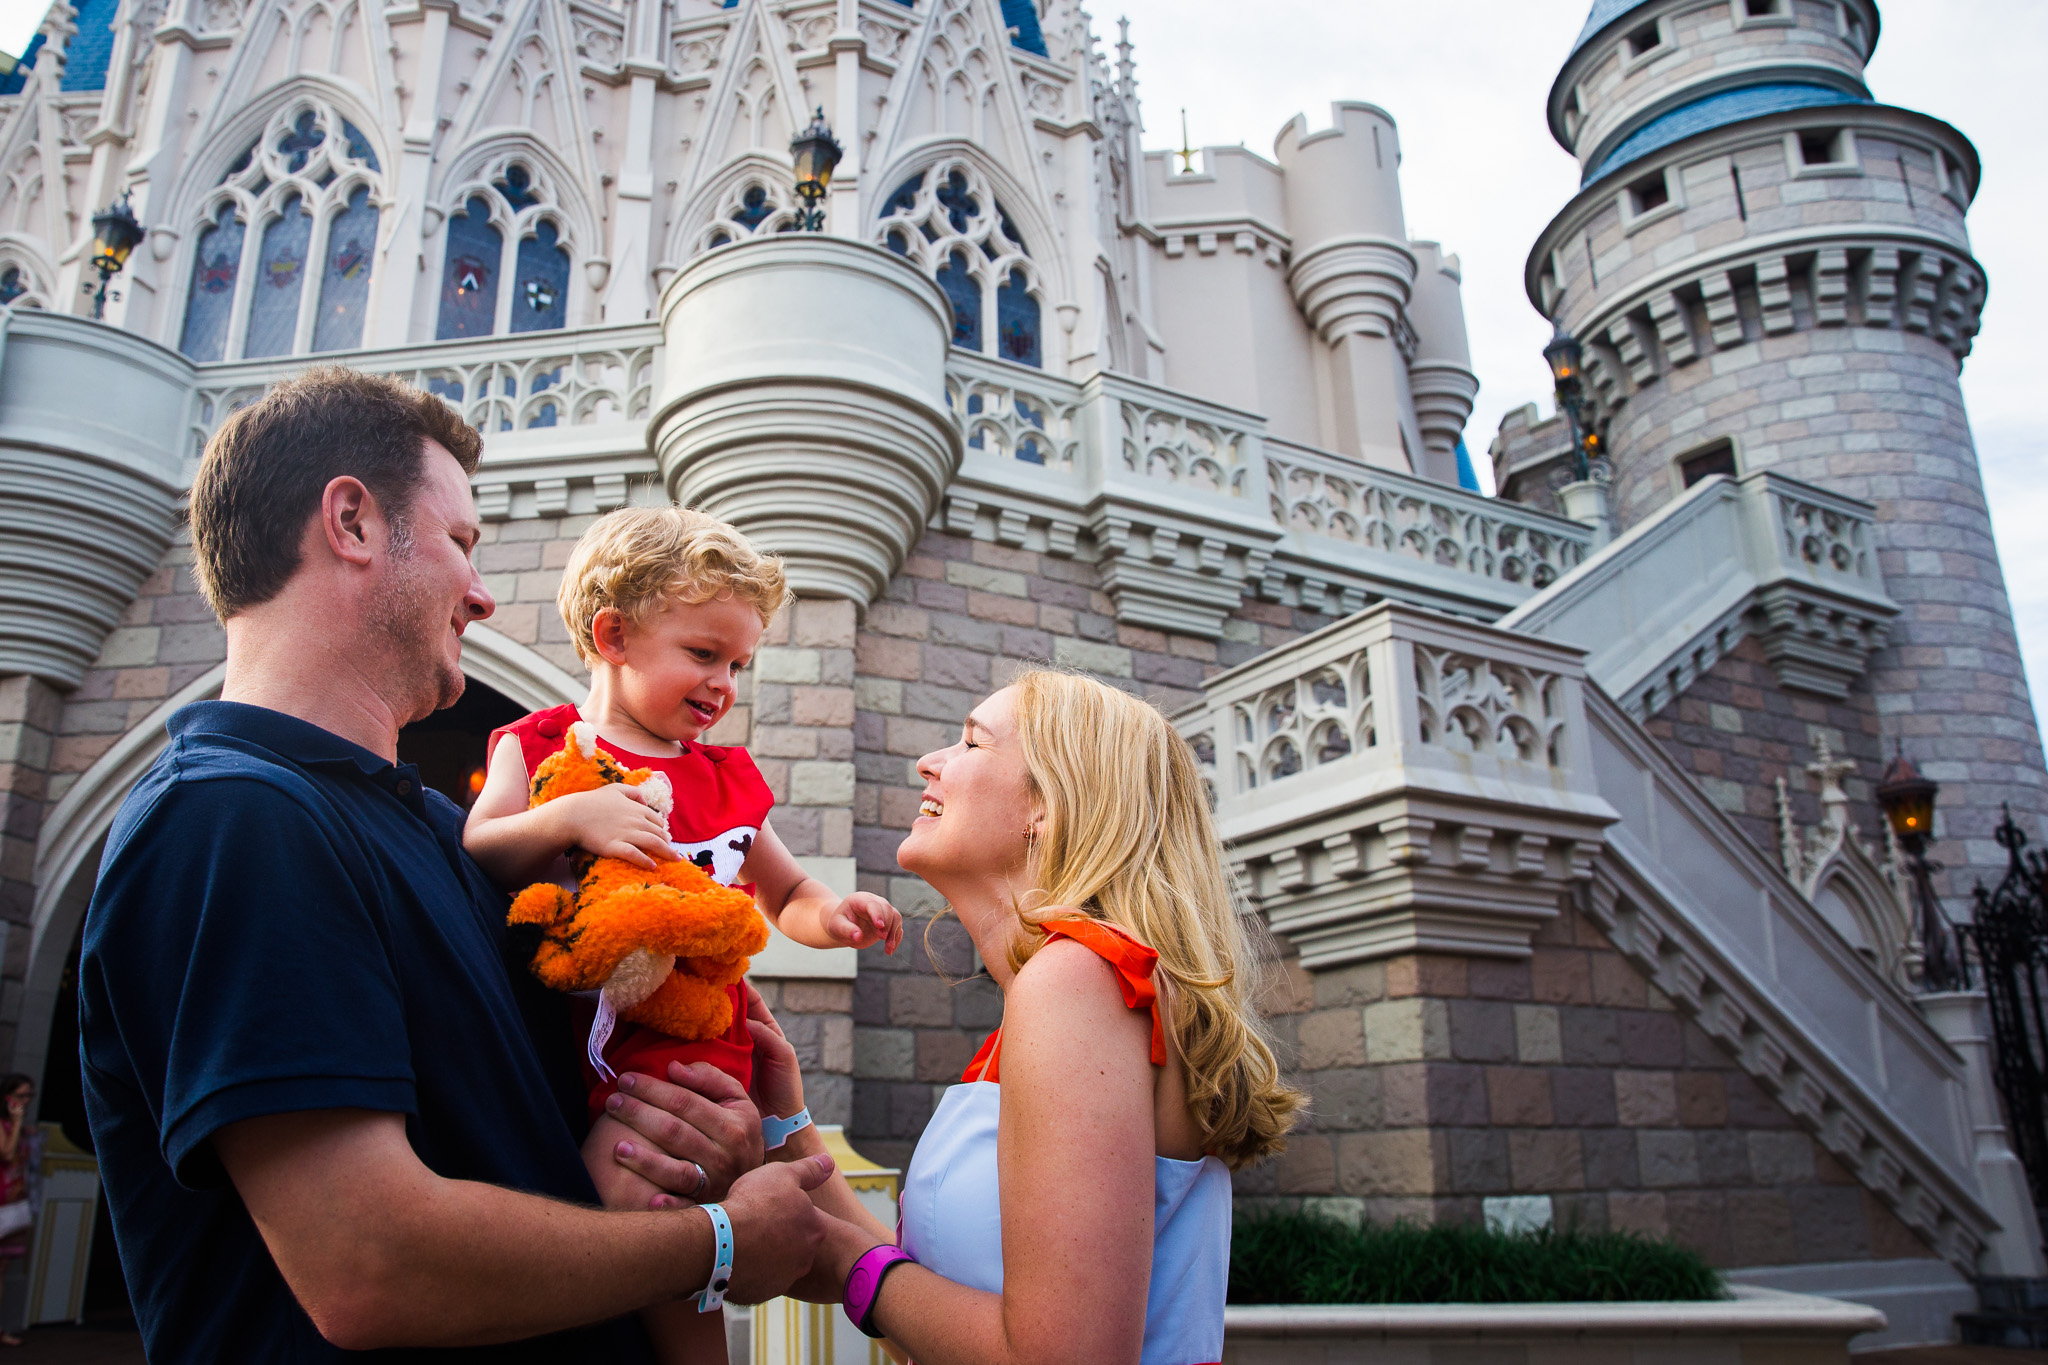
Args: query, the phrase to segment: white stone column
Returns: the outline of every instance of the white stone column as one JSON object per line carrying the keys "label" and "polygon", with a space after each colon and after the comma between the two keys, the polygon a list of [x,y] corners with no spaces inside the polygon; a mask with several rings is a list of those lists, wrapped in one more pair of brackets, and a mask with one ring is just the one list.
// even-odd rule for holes
{"label": "white stone column", "polygon": [[1982,990],[1923,994],[1914,999],[1922,1014],[1964,1060],[1968,1114],[1981,1197],[2002,1227],[1988,1239],[1985,1270],[1995,1275],[2036,1278],[2048,1273],[2042,1250],[2042,1235],[2024,1170],[2009,1143],[1993,1081],[1988,1003]]}
{"label": "white stone column", "polygon": [[408,342],[416,298],[425,303],[428,334],[433,327],[435,282],[425,275],[426,239],[441,227],[442,214],[428,211],[427,195],[437,120],[437,101],[441,80],[452,0],[426,0],[413,99],[402,133],[402,150],[390,178],[391,205],[380,218],[380,246],[364,333],[365,346],[390,347]]}

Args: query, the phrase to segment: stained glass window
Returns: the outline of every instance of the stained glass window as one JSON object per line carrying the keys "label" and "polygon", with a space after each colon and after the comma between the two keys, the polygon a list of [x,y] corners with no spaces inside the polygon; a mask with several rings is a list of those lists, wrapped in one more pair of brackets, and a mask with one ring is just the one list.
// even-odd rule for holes
{"label": "stained glass window", "polygon": [[28,285],[24,282],[22,270],[17,266],[8,266],[4,272],[0,272],[0,305],[10,304],[27,292]]}
{"label": "stained glass window", "polygon": [[503,195],[507,203],[515,212],[540,202],[538,196],[532,192],[529,172],[521,165],[515,162],[508,166],[503,178],[494,183],[494,187]]}
{"label": "stained glass window", "polygon": [[495,325],[498,276],[503,244],[499,230],[491,224],[489,202],[480,195],[470,198],[465,212],[449,217],[436,339],[446,339],[490,335]]}
{"label": "stained glass window", "polygon": [[283,200],[280,216],[265,226],[250,296],[248,328],[242,354],[246,358],[262,358],[291,354],[304,286],[312,220],[296,193]]}
{"label": "stained glass window", "polygon": [[286,159],[286,169],[294,174],[303,170],[312,151],[318,148],[324,140],[324,133],[317,129],[315,115],[310,109],[301,113],[276,144],[277,153]]}
{"label": "stained glass window", "polygon": [[344,121],[343,130],[349,157],[364,164],[373,172],[381,172],[379,161],[361,130],[351,123]]}
{"label": "stained glass window", "polygon": [[515,333],[562,328],[566,321],[566,300],[570,264],[568,252],[558,244],[558,231],[552,223],[542,219],[537,225],[535,235],[521,240],[518,248],[511,330]]}
{"label": "stained glass window", "polygon": [[981,350],[981,319],[982,303],[980,285],[970,273],[965,253],[955,250],[935,276],[952,305],[954,314],[953,345],[976,351]]}
{"label": "stained glass window", "polygon": [[313,351],[349,350],[361,344],[364,314],[369,295],[371,263],[380,211],[369,202],[369,188],[360,186],[351,193],[346,208],[332,219],[327,241],[319,307],[312,344]]}
{"label": "stained glass window", "polygon": [[743,195],[741,207],[732,213],[732,219],[752,231],[775,211],[775,207],[767,202],[765,189],[757,185],[748,188]]}
{"label": "stained glass window", "polygon": [[199,237],[180,348],[185,355],[198,362],[217,361],[224,357],[246,228],[236,217],[232,204],[222,204],[213,223]]}
{"label": "stained glass window", "polygon": [[1033,366],[1042,366],[1041,343],[1041,312],[1039,302],[1028,293],[1027,281],[1022,269],[1013,268],[997,292],[997,322],[999,354],[1005,359]]}

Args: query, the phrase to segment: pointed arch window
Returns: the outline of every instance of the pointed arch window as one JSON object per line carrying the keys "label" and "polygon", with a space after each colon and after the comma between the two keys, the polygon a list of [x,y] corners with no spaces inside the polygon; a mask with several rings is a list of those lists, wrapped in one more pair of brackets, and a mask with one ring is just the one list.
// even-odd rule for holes
{"label": "pointed arch window", "polygon": [[503,162],[491,176],[464,186],[459,204],[448,216],[442,259],[437,339],[552,330],[567,327],[573,250],[551,190],[526,162],[514,158]]}
{"label": "pointed arch window", "polygon": [[922,266],[939,284],[954,308],[954,346],[1037,367],[1044,367],[1043,282],[1016,226],[983,177],[969,162],[944,162],[901,183],[884,203],[873,240]]}
{"label": "pointed arch window", "polygon": [[699,252],[743,240],[755,235],[795,231],[800,227],[801,213],[791,187],[761,174],[738,181],[725,194],[710,221],[697,233],[695,250]]}
{"label": "pointed arch window", "polygon": [[381,165],[364,132],[320,100],[301,97],[279,108],[260,135],[234,159],[202,206],[190,263],[179,349],[196,361],[274,357],[360,347],[382,199]]}
{"label": "pointed arch window", "polygon": [[28,292],[29,286],[20,267],[11,265],[0,271],[0,305],[9,305]]}

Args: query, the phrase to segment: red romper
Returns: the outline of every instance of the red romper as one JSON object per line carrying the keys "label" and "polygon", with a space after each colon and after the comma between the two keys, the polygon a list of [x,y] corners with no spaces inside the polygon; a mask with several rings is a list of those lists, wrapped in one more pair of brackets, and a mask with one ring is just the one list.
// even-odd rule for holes
{"label": "red romper", "polygon": [[[599,746],[627,768],[649,768],[668,775],[674,791],[669,830],[673,848],[723,885],[736,885],[740,870],[773,804],[773,796],[746,749],[686,743],[675,757],[653,757],[623,750],[599,738]],[[622,1020],[604,1049],[605,1060],[615,1073],[632,1071],[666,1080],[669,1061],[710,1063],[747,1087],[751,1082],[753,1042],[746,1025],[747,1004],[744,983],[732,986],[733,1026],[720,1038],[688,1043]],[[559,751],[570,726],[582,719],[575,705],[566,705],[538,712],[491,733],[488,752],[494,754],[502,736],[510,734],[520,741],[529,779],[545,758]],[[586,1059],[583,1064],[590,1118],[594,1123],[616,1083],[604,1080]],[[586,1030],[595,1014],[595,1003],[578,1000],[579,1026]]]}

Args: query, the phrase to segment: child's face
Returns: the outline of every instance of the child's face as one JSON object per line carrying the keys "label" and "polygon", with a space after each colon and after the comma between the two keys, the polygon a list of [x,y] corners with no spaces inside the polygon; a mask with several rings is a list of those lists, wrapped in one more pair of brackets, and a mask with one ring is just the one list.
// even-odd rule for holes
{"label": "child's face", "polygon": [[619,691],[628,710],[640,725],[665,739],[694,741],[726,714],[734,701],[737,676],[750,662],[765,626],[752,605],[730,598],[691,603],[673,600],[637,625],[601,620],[596,631],[600,652],[619,667]]}

